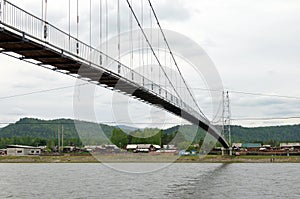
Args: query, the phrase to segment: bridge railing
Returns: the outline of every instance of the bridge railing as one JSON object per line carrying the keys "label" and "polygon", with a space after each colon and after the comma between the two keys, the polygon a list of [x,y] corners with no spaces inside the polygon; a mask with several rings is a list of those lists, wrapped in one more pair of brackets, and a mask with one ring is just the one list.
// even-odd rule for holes
{"label": "bridge railing", "polygon": [[18,32],[22,33],[39,43],[64,54],[68,55],[81,62],[102,70],[114,73],[114,75],[118,76],[131,83],[136,84],[147,91],[152,93],[195,116],[197,118],[203,118],[203,116],[184,101],[173,94],[164,88],[113,58],[85,43],[80,41],[76,38],[65,32],[57,28],[53,25],[37,17],[13,4],[5,0],[0,0],[0,20],[1,24]]}

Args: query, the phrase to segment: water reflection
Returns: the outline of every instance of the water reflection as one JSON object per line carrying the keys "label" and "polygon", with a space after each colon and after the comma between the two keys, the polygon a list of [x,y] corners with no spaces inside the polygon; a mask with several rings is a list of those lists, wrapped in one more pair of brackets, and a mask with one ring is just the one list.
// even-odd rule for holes
{"label": "water reflection", "polygon": [[199,166],[198,170],[191,171],[195,174],[191,175],[185,177],[181,183],[170,185],[170,190],[167,195],[171,198],[207,198],[213,194],[214,192],[210,190],[216,189],[220,183],[219,179],[219,176],[223,176],[229,166],[229,164],[208,164],[205,166],[210,166],[210,168],[205,168],[207,169],[203,170],[203,165]]}

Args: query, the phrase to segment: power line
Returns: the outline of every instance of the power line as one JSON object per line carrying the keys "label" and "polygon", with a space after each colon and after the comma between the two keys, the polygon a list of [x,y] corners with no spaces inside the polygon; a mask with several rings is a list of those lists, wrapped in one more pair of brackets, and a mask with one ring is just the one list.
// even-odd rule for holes
{"label": "power line", "polygon": [[258,96],[273,97],[285,98],[294,99],[300,100],[300,97],[294,96],[288,96],[282,95],[272,94],[256,93],[243,92],[239,91],[229,91],[229,92],[238,94],[253,95]]}
{"label": "power line", "polygon": [[[33,122],[23,123],[5,122],[0,122],[0,125],[9,125],[13,124],[20,125],[30,125],[34,124],[45,125],[53,124],[54,125],[62,125],[75,124],[92,123],[94,122],[88,122],[84,121],[80,122],[54,122],[48,121],[50,122]],[[171,124],[178,125],[181,123],[171,122],[134,122],[134,124],[159,124],[159,125],[166,124]],[[96,124],[101,124],[99,125],[108,124],[133,124],[132,122],[127,122],[109,121],[104,121],[100,123],[93,123]]]}
{"label": "power line", "polygon": [[49,92],[54,91],[62,90],[70,88],[80,87],[81,86],[87,85],[90,83],[84,83],[80,84],[71,86],[60,87],[56,88],[48,89],[37,91],[36,91],[25,93],[13,95],[0,97],[0,100],[13,98],[26,96],[36,94]]}
{"label": "power line", "polygon": [[[55,91],[57,90],[61,90],[69,88],[74,88],[78,86],[82,86],[90,84],[88,83],[82,83],[84,84],[80,84],[73,86],[68,86],[55,88],[43,90],[30,92],[26,93],[19,94],[7,96],[0,97],[0,100],[5,99],[13,98],[18,97],[29,95],[42,93],[47,92]],[[251,95],[260,96],[271,97],[286,98],[291,99],[295,99],[300,100],[300,97],[296,96],[289,96],[273,94],[259,93],[244,92],[240,91],[236,91],[230,90],[229,93],[234,93],[238,94]],[[218,90],[213,90],[202,88],[190,88],[193,90],[203,90],[215,92],[222,92],[224,91]]]}
{"label": "power line", "polygon": [[271,117],[261,118],[257,117],[249,118],[234,118],[230,120],[239,121],[252,121],[250,120],[261,121],[276,120],[285,120],[296,119],[300,119],[300,116],[294,116],[289,117]]}
{"label": "power line", "polygon": [[[258,96],[271,97],[286,98],[291,99],[295,99],[300,100],[300,97],[298,96],[289,96],[276,94],[260,93],[250,92],[238,91],[232,90],[228,90],[229,93],[239,94],[248,95]],[[217,90],[203,88],[197,87],[193,87],[190,89],[195,90],[201,90],[211,92],[221,92],[219,93],[223,92],[223,90],[219,90],[215,89]]]}
{"label": "power line", "polygon": [[[34,124],[45,125],[51,124],[58,125],[79,124],[88,123],[93,123],[93,122],[84,121],[80,122],[54,122],[48,121],[50,122],[29,122],[25,123],[5,122],[0,122],[0,125],[8,125],[12,124],[21,125],[30,125]],[[178,122],[135,122],[117,121],[103,121],[99,123],[94,123],[95,124],[101,124],[99,125],[106,124],[139,124],[137,125],[144,124],[158,124],[156,125],[169,124],[179,125],[182,123]],[[233,118],[230,120],[237,121],[249,121],[253,120],[258,121],[277,120],[283,120],[296,119],[300,119],[300,116],[297,116],[293,117],[271,117],[267,118],[260,117],[262,118],[257,117],[249,118]]]}

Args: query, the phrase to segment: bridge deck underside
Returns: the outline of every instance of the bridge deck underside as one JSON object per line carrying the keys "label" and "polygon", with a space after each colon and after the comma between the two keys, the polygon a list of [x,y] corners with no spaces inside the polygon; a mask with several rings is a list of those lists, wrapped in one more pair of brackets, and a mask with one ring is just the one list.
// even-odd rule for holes
{"label": "bridge deck underside", "polygon": [[169,103],[168,103],[153,93],[150,93],[139,86],[128,81],[119,76],[106,72],[100,69],[95,68],[74,59],[66,56],[62,53],[57,52],[51,49],[39,44],[30,41],[12,33],[7,31],[0,31],[0,47],[3,52],[12,52],[20,55],[20,59],[31,59],[35,60],[39,62],[43,65],[50,65],[56,67],[57,70],[62,70],[67,71],[74,74],[80,74],[81,77],[90,79],[93,81],[97,81],[101,84],[126,93],[148,102],[154,104],[160,105],[178,115],[181,113],[180,109]]}
{"label": "bridge deck underside", "polygon": [[[111,73],[100,68],[92,67],[89,65],[77,60],[71,56],[67,56],[61,51],[52,49],[41,44],[30,40],[23,36],[2,28],[0,31],[0,47],[2,52],[12,52],[20,55],[20,59],[29,60],[34,60],[40,62],[41,65],[49,65],[53,66],[58,70],[63,70],[73,74],[79,74],[81,77],[90,79],[115,90],[123,92],[128,95],[130,95],[140,100],[148,102],[148,103],[162,107],[166,110],[191,122],[208,131],[209,127],[206,123],[196,118],[189,113],[183,110],[162,98],[153,92],[142,87],[116,74]],[[218,135],[217,131],[211,131],[210,134],[219,140],[220,143],[224,146],[229,146],[224,139]]]}

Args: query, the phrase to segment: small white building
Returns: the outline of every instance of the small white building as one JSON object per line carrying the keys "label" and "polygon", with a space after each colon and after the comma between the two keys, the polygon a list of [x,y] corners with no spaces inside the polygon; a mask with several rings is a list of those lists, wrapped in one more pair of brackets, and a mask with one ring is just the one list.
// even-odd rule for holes
{"label": "small white building", "polygon": [[300,143],[280,143],[280,148],[283,149],[296,150],[300,150]]}
{"label": "small white building", "polygon": [[175,145],[163,145],[163,149],[172,150],[176,150],[177,148],[176,149]]}
{"label": "small white building", "polygon": [[153,146],[155,150],[160,150],[161,148],[161,146],[157,145],[154,144]]}
{"label": "small white building", "polygon": [[131,151],[136,150],[137,149],[137,145],[135,144],[129,144],[126,146],[126,150]]}
{"label": "small white building", "polygon": [[7,148],[7,155],[10,156],[23,156],[36,155],[40,155],[41,153],[41,148],[29,146],[17,145],[8,145]]}
{"label": "small white building", "polygon": [[156,151],[161,149],[162,148],[158,145],[146,144],[129,144],[126,146],[126,150],[128,151],[139,152],[145,152],[147,153],[151,151]]}
{"label": "small white building", "polygon": [[242,143],[232,143],[232,148],[242,148]]}

